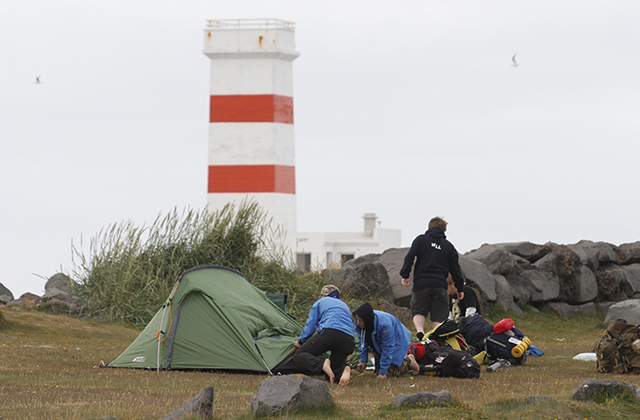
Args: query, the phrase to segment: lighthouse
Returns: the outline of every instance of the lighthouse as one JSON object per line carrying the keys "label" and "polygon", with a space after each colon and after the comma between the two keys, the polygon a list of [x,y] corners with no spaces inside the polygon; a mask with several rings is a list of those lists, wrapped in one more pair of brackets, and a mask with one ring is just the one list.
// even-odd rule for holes
{"label": "lighthouse", "polygon": [[204,54],[210,58],[210,94],[207,207],[212,212],[230,203],[240,204],[245,199],[256,201],[272,220],[272,228],[277,232],[276,243],[295,253],[297,236],[292,67],[293,60],[300,54],[295,51],[294,23],[273,19],[241,19],[237,20],[209,20],[204,31]]}

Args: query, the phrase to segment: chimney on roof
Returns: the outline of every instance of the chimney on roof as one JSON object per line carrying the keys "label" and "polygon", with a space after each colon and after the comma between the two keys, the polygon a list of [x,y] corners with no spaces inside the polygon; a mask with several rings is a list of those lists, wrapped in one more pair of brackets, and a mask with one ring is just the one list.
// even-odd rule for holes
{"label": "chimney on roof", "polygon": [[364,234],[367,236],[373,236],[374,229],[375,229],[377,217],[376,217],[375,213],[365,213],[364,217]]}

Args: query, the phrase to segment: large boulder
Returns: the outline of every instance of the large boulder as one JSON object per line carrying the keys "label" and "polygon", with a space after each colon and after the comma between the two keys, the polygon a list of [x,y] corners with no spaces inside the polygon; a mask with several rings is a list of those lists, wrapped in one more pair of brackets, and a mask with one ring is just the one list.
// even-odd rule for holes
{"label": "large boulder", "polygon": [[629,324],[640,324],[640,300],[636,299],[630,299],[610,305],[605,318],[605,324],[607,324],[613,320],[623,320]]}
{"label": "large boulder", "polygon": [[71,294],[73,290],[74,282],[66,275],[62,273],[56,273],[48,279],[45,285],[45,292],[53,288],[64,291],[65,292]]}
{"label": "large boulder", "polygon": [[549,271],[541,269],[531,269],[520,273],[520,276],[530,283],[534,287],[530,299],[533,302],[545,302],[553,300],[557,300],[560,294],[560,280],[556,275]]}
{"label": "large boulder", "polygon": [[626,275],[626,279],[629,285],[630,291],[632,291],[634,295],[640,293],[640,263],[632,263],[634,264],[624,265],[620,267],[625,271]]}
{"label": "large boulder", "polygon": [[85,303],[81,298],[72,295],[62,290],[50,287],[43,296],[39,304],[40,308],[50,312],[58,312],[75,313],[79,312]]}
{"label": "large boulder", "polygon": [[0,284],[0,304],[5,304],[14,300],[14,296],[11,291],[7,288],[1,283]]}
{"label": "large boulder", "polygon": [[522,310],[514,301],[513,296],[510,285],[504,276],[500,275],[495,275],[496,285],[496,292],[497,298],[496,303],[500,306],[513,313],[519,316],[523,316],[525,314]]}
{"label": "large boulder", "polygon": [[264,379],[260,384],[257,392],[251,399],[251,407],[254,413],[259,416],[268,416],[272,417],[281,414],[298,411],[303,408],[314,407],[321,409],[328,408],[333,405],[332,396],[328,384],[324,381],[312,378],[305,375],[296,374],[294,375],[275,376]]}
{"label": "large boulder", "polygon": [[585,251],[587,260],[586,265],[594,271],[598,270],[599,266],[603,264],[620,264],[620,252],[618,248],[608,243],[602,242],[595,242],[587,240],[581,240],[571,248],[580,247]]}
{"label": "large boulder", "polygon": [[513,299],[516,303],[520,305],[524,305],[528,304],[531,299],[532,295],[536,289],[533,285],[529,280],[524,278],[520,274],[510,273],[505,276],[505,278],[509,284],[511,292]]}
{"label": "large boulder", "polygon": [[620,252],[621,264],[636,264],[640,263],[640,241],[637,242],[621,244],[618,248]]}
{"label": "large boulder", "polygon": [[459,256],[459,263],[461,267],[463,276],[469,284],[479,290],[487,300],[493,302],[497,299],[495,275],[482,263],[466,256]]}
{"label": "large boulder", "polygon": [[502,249],[525,259],[531,263],[533,263],[543,257],[547,254],[553,251],[553,249],[556,245],[552,243],[541,245],[534,244],[530,242],[519,242],[515,243],[506,243],[496,244]]}
{"label": "large boulder", "polygon": [[591,302],[579,305],[570,305],[564,302],[548,302],[543,305],[542,310],[546,312],[553,312],[557,314],[560,318],[567,318],[577,314],[581,314],[596,315],[597,311],[595,304]]}
{"label": "large boulder", "polygon": [[530,264],[528,260],[511,253],[503,249],[498,245],[483,245],[482,247],[464,254],[465,257],[483,263],[492,273],[504,275],[516,271],[517,266],[527,269]]}
{"label": "large boulder", "polygon": [[394,303],[395,299],[391,287],[389,280],[389,276],[386,269],[382,264],[365,262],[356,266],[352,264],[333,270],[325,270],[324,275],[327,281],[337,286],[341,292],[350,294],[353,296],[367,296],[371,295],[378,296],[390,303]]}
{"label": "large boulder", "polygon": [[595,300],[602,301],[619,301],[624,300],[633,295],[633,286],[629,283],[627,271],[615,264],[607,264],[605,265],[601,265],[595,273],[598,285],[598,295]]}
{"label": "large boulder", "polygon": [[[588,275],[592,272],[581,269],[583,267],[580,256],[569,247],[564,245],[556,246],[553,251],[537,261],[534,265],[537,269],[550,272],[559,279],[559,300],[571,303],[581,303],[593,299],[595,295],[591,296],[593,289],[595,279]],[[586,283],[583,288],[582,283],[583,279]]]}

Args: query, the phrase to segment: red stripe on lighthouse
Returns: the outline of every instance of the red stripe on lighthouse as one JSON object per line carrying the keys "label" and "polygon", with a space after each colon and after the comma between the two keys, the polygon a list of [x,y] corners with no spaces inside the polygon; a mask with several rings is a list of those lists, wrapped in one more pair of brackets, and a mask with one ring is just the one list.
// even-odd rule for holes
{"label": "red stripe on lighthouse", "polygon": [[239,165],[235,166],[209,166],[208,193],[254,193],[269,192],[295,194],[295,166],[268,165]]}
{"label": "red stripe on lighthouse", "polygon": [[210,98],[210,122],[276,122],[289,124],[293,124],[293,97],[274,95],[226,95],[216,96],[212,95]]}

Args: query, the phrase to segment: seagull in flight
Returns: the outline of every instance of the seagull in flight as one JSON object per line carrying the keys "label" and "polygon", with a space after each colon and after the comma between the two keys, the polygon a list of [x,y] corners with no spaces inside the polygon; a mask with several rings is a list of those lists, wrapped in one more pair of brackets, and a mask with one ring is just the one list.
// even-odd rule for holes
{"label": "seagull in flight", "polygon": [[40,80],[41,75],[40,77],[40,75],[36,77],[35,85],[36,84],[41,84],[42,82]]}
{"label": "seagull in flight", "polygon": [[514,67],[518,67],[520,65],[516,60],[516,55],[518,54],[514,54],[512,58],[512,66]]}

